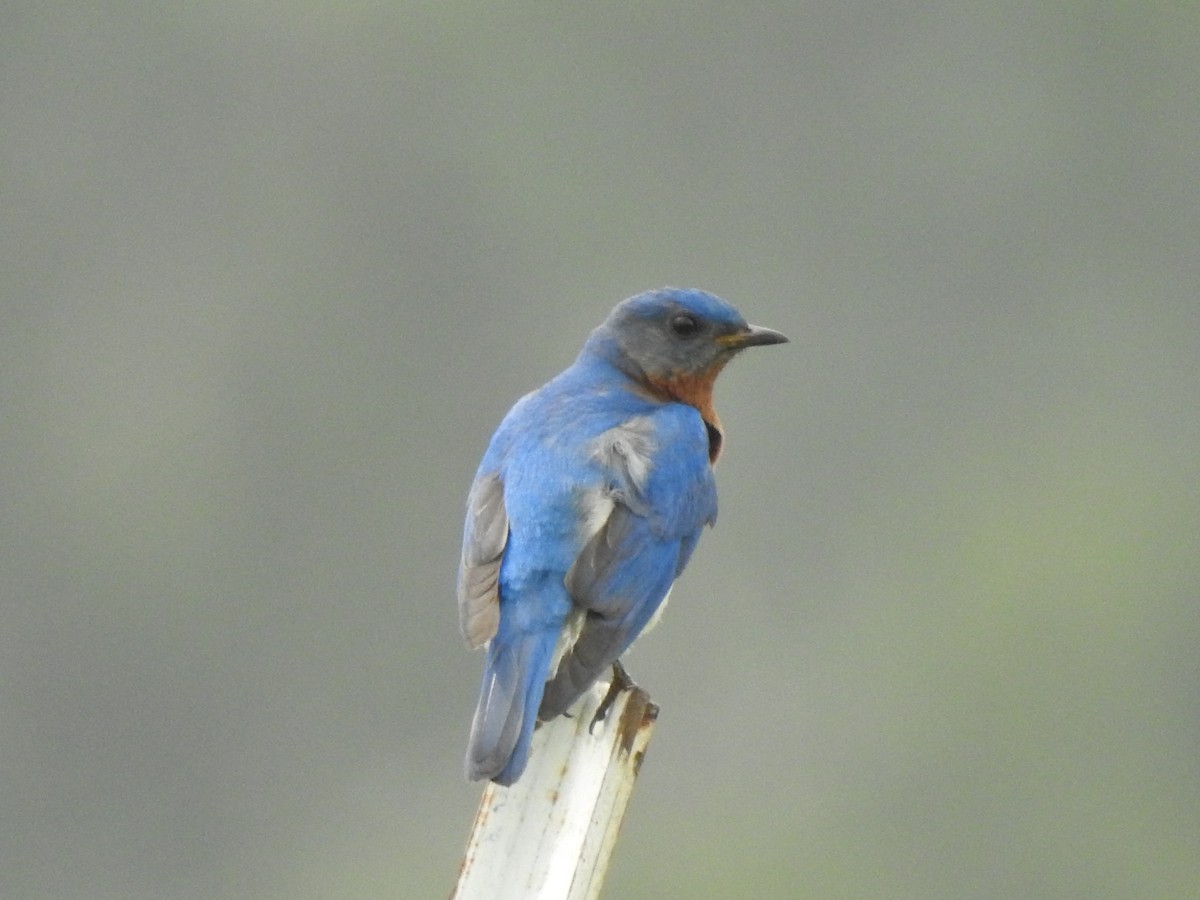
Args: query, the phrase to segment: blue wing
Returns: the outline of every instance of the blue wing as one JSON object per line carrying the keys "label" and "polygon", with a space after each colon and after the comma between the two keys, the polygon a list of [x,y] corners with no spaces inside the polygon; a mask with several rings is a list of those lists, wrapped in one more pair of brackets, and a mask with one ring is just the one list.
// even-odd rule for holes
{"label": "blue wing", "polygon": [[486,645],[487,655],[482,684],[469,738],[466,765],[468,779],[489,778],[501,784],[512,784],[524,771],[544,685],[551,672],[555,648],[572,607],[563,578],[579,548],[575,495],[596,480],[596,472],[584,453],[585,441],[572,435],[567,424],[554,421],[553,412],[570,415],[571,407],[561,393],[544,389],[520,401],[501,424],[485,454],[469,498],[458,590],[461,628],[470,646]]}
{"label": "blue wing", "polygon": [[692,553],[704,525],[715,521],[717,510],[715,486],[709,461],[707,432],[698,413],[690,407],[670,403],[650,415],[636,417],[598,437],[593,454],[606,470],[607,479],[601,494],[591,502],[608,513],[586,543],[566,574],[565,585],[573,603],[586,614],[579,636],[561,660],[555,676],[546,685],[537,717],[545,722],[563,712],[619,658],[652,619]]}

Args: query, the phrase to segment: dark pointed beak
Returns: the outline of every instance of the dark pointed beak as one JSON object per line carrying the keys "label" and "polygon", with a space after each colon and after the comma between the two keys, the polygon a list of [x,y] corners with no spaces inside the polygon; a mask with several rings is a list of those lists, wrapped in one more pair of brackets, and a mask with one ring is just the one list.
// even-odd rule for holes
{"label": "dark pointed beak", "polygon": [[762,346],[785,343],[790,340],[780,332],[766,327],[754,325],[748,325],[745,329],[718,339],[730,346],[740,349],[753,346]]}

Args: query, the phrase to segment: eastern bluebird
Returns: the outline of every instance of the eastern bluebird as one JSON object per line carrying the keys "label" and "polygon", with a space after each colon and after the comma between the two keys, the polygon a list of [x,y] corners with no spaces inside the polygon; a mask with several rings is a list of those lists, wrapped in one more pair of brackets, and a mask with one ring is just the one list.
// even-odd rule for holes
{"label": "eastern bluebird", "polygon": [[575,362],[547,384],[519,400],[503,420],[485,452],[469,494],[457,591],[461,629],[470,647],[487,646],[481,692],[471,728],[466,765],[467,777],[511,785],[525,770],[535,721],[548,721],[566,711],[660,614],[671,588],[692,554],[704,525],[716,522],[717,498],[712,468],[722,451],[723,431],[713,405],[713,384],[720,370],[743,348],[787,342],[780,332],[750,324],[727,302],[699,290],[663,288],[622,301],[588,339]]}

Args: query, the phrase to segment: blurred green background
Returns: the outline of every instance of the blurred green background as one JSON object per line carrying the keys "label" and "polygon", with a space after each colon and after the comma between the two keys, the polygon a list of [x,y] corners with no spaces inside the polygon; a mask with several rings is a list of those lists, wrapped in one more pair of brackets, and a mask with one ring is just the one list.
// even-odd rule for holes
{"label": "blurred green background", "polygon": [[611,873],[607,897],[1185,898],[1200,890],[1200,8],[1194,3],[479,4],[258,2],[47,4],[18,0],[0,12],[0,475],[0,896],[7,898],[438,898],[450,890],[480,789],[463,781],[460,764],[482,662],[458,637],[453,594],[464,495],[487,438],[510,403],[569,363],[587,333],[621,297],[662,284],[704,286],[794,341],[736,362],[717,391],[729,438],[720,470],[722,521],[705,537],[664,621],[628,662],[663,709]]}

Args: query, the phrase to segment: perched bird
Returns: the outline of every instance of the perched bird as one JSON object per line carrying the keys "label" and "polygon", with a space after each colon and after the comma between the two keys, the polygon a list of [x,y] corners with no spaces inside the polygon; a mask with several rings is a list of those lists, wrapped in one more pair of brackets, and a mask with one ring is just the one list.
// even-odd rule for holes
{"label": "perched bird", "polygon": [[703,526],[716,522],[717,498],[712,468],[722,451],[723,431],[713,405],[713,384],[720,370],[743,348],[787,342],[780,332],[749,324],[729,303],[700,290],[665,288],[636,295],[620,303],[588,339],[575,362],[547,384],[519,400],[503,420],[485,452],[469,494],[457,593],[461,628],[470,648],[487,647],[481,692],[471,728],[466,765],[467,777],[511,785],[525,770],[535,721],[549,721],[565,711],[610,667],[657,616],[695,548]]}

